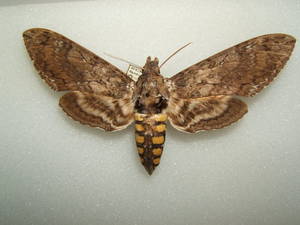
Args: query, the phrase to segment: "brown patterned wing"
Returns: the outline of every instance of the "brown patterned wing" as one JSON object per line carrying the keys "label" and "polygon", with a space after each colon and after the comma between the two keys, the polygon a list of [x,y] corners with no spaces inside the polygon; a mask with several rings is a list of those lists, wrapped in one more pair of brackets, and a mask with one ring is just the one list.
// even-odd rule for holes
{"label": "brown patterned wing", "polygon": [[60,100],[60,105],[66,113],[75,120],[93,127],[99,127],[107,131],[119,130],[128,126],[133,120],[133,111],[134,107],[133,100],[133,94],[135,87],[135,82],[117,68],[76,43],[61,35],[50,30],[39,28],[34,28],[24,32],[23,34],[25,45],[34,64],[40,75],[50,87],[57,91],[72,91],[62,96]]}
{"label": "brown patterned wing", "polygon": [[170,78],[171,87],[170,92],[176,92],[177,96],[181,98],[194,98],[218,95],[229,95],[252,96],[256,94],[272,81],[283,67],[290,56],[296,41],[294,37],[284,34],[270,34],[257,37],[234,46],[204,60],[182,71]]}
{"label": "brown patterned wing", "polygon": [[218,95],[220,96],[215,96],[189,99],[171,98],[168,106],[167,111],[168,118],[171,124],[178,130],[193,133],[197,132],[201,130],[206,130],[222,128],[229,125],[234,122],[241,118],[247,111],[247,105],[239,99],[230,96]]}
{"label": "brown patterned wing", "polygon": [[134,105],[131,99],[131,96],[125,97],[121,99],[116,99],[109,96],[104,96],[88,93],[84,93],[77,91],[72,91],[62,96],[60,100],[60,105],[67,114],[75,120],[80,122],[80,123],[89,125],[93,127],[98,127],[103,129],[107,131],[111,131],[120,130],[126,128],[133,120],[133,111]]}
{"label": "brown patterned wing", "polygon": [[23,34],[25,45],[33,62],[35,67],[41,76],[51,88],[57,91],[78,90],[90,91],[90,83],[97,83],[97,90],[103,94],[117,98],[121,98],[124,94],[128,93],[128,87],[133,81],[121,71],[117,68],[78,44],[59,34],[50,30],[39,28],[35,28],[25,31]]}

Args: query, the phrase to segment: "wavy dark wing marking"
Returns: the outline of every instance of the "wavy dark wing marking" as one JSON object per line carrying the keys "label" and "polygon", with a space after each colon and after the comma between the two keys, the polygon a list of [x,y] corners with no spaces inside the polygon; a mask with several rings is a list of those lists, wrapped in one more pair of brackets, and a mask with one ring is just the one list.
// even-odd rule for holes
{"label": "wavy dark wing marking", "polygon": [[167,110],[168,119],[173,126],[178,130],[193,133],[197,132],[201,130],[206,130],[222,128],[229,125],[234,122],[241,118],[247,111],[247,105],[239,99],[228,96],[221,95],[217,96],[205,97],[200,98],[188,99],[172,98],[169,103]]}
{"label": "wavy dark wing marking", "polygon": [[170,92],[176,92],[176,96],[183,98],[194,98],[218,95],[229,95],[252,96],[260,91],[274,79],[289,58],[294,47],[296,40],[291,36],[284,34],[270,34],[257,37],[234,46],[204,60],[182,71],[170,78],[171,84]]}
{"label": "wavy dark wing marking", "polygon": [[60,100],[60,105],[67,114],[75,120],[80,122],[80,123],[89,125],[93,127],[99,127],[107,131],[121,130],[127,127],[133,120],[133,113],[134,105],[129,95],[127,98],[117,99],[113,98],[109,96],[105,96],[97,95],[89,93],[84,93],[77,91],[72,91],[62,96]]}

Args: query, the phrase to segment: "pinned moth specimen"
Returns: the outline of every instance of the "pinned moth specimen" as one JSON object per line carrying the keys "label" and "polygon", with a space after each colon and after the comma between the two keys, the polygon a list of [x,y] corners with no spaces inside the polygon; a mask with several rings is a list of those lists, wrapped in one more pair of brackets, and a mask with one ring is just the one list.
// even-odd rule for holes
{"label": "pinned moth specimen", "polygon": [[26,47],[37,71],[50,87],[57,91],[69,91],[61,97],[59,104],[66,113],[75,120],[93,127],[98,127],[108,131],[122,130],[135,121],[135,136],[138,153],[142,164],[150,175],[159,164],[165,140],[166,123],[168,119],[173,127],[181,131],[193,133],[203,130],[217,129],[227,126],[241,118],[247,111],[247,104],[234,96],[253,96],[259,92],[273,80],[288,60],[294,47],[296,40],[292,36],[284,34],[270,34],[257,37],[236,45],[191,66],[170,78],[164,78],[160,73],[159,59],[148,57],[142,69],[142,74],[136,82],[116,67],[69,39],[48,29],[34,28],[24,32],[23,35]]}

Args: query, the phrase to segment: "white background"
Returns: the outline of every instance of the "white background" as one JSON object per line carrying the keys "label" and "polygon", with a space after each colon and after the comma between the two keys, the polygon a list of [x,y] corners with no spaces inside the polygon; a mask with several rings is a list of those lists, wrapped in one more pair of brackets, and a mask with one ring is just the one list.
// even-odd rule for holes
{"label": "white background", "polygon": [[227,128],[191,135],[179,132],[169,126],[165,148],[161,164],[150,178],[139,162],[135,147],[133,127],[114,133],[108,133],[74,122],[62,112],[57,102],[62,93],[55,93],[38,76],[29,59],[21,37],[23,30],[34,27],[45,27],[61,33],[91,50],[126,71],[127,64],[103,56],[103,51],[143,66],[147,55],[156,56],[162,60],[179,47],[192,40],[193,44],[178,54],[162,68],[162,75],[169,76],[215,53],[233,45],[259,35],[280,32],[300,37],[300,2],[283,0],[233,1],[145,1],[70,1],[48,0],[6,1],[0,0],[0,66],[0,225],[7,225],[64,225],[68,224],[89,225],[135,225],[197,225],[201,224],[290,225],[300,224],[300,139],[300,77],[299,48],[297,44],[293,54],[278,79],[254,98],[245,98],[250,110],[239,122]]}

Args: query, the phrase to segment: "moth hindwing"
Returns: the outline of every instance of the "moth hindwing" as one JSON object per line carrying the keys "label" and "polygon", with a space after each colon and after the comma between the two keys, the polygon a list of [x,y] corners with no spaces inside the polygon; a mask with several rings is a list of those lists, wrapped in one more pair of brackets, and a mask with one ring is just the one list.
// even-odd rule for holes
{"label": "moth hindwing", "polygon": [[53,89],[57,91],[69,91],[61,97],[59,104],[70,117],[83,124],[101,128],[107,131],[114,131],[124,129],[135,120],[135,137],[139,156],[147,172],[151,175],[155,168],[159,165],[164,146],[167,118],[177,130],[193,133],[203,130],[217,129],[227,126],[241,118],[247,111],[247,104],[233,96],[253,96],[259,92],[274,79],[290,57],[296,41],[292,36],[284,34],[270,34],[257,37],[236,45],[191,66],[170,78],[161,77],[158,59],[148,57],[142,71],[142,75],[135,81],[113,65],[71,40],[55,32],[40,28],[34,28],[23,32],[25,45],[35,67],[43,80]]}

